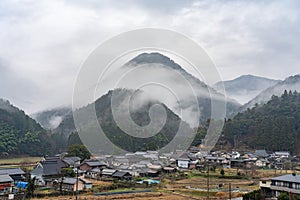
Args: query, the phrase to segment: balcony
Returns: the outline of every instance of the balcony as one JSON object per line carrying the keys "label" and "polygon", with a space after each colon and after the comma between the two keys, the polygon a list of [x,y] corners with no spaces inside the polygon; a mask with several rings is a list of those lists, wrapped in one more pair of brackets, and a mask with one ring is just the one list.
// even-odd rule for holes
{"label": "balcony", "polygon": [[289,187],[279,186],[271,185],[270,189],[273,190],[280,191],[284,191],[290,193],[296,194],[300,194],[300,189],[293,188]]}

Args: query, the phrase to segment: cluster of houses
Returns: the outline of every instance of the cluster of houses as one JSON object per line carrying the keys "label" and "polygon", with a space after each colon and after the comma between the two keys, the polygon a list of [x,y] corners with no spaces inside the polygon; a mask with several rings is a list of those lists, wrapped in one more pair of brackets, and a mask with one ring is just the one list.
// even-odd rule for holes
{"label": "cluster of houses", "polygon": [[[272,154],[267,154],[266,150],[257,150],[253,153],[245,153],[233,152],[229,153],[223,152],[206,152],[196,148],[191,148],[187,151],[177,151],[173,153],[160,153],[156,151],[152,151],[129,153],[122,155],[115,156],[111,155],[105,155],[94,157],[90,159],[82,161],[79,157],[67,157],[60,155],[51,157],[49,156],[44,157],[34,168],[30,173],[31,178],[34,179],[37,186],[49,187],[67,191],[86,190],[92,188],[92,183],[89,179],[95,179],[105,181],[126,181],[130,180],[134,177],[141,177],[158,178],[162,174],[170,174],[179,171],[185,171],[193,169],[203,169],[206,164],[222,166],[227,168],[234,167],[242,168],[259,167],[280,168],[285,160],[294,158],[287,152],[276,152]],[[0,169],[0,193],[11,192],[16,184],[25,180],[25,172],[17,168],[15,169]]]}

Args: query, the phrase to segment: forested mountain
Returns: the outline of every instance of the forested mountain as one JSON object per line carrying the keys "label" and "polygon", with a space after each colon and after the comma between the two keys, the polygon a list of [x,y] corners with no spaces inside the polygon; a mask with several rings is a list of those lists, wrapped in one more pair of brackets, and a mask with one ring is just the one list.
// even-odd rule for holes
{"label": "forested mountain", "polygon": [[219,143],[221,142],[224,146],[228,145],[232,148],[248,149],[246,148],[255,149],[265,149],[270,151],[283,150],[291,151],[296,154],[300,154],[300,94],[296,92],[289,92],[285,91],[281,97],[273,96],[269,102],[261,106],[256,106],[243,112],[238,114],[232,119],[227,120],[224,127],[223,132],[224,137],[220,139]]}
{"label": "forested mountain", "polygon": [[[191,74],[189,73],[178,64],[168,57],[159,53],[154,52],[152,53],[143,53],[137,56],[124,65],[125,69],[133,70],[137,73],[135,80],[138,84],[138,77],[144,77],[143,74],[147,74],[149,76],[155,81],[158,76],[158,84],[162,80],[164,85],[173,86],[178,90],[175,91],[177,96],[181,96],[184,97],[178,101],[180,102],[173,102],[169,101],[169,97],[165,95],[165,91],[163,87],[159,88],[151,92],[158,100],[164,103],[174,112],[179,115],[182,110],[186,110],[193,111],[199,109],[201,113],[200,118],[201,125],[205,123],[207,119],[211,117],[211,105],[213,101],[217,105],[222,104],[222,99],[224,99],[224,95],[220,93]],[[226,107],[226,116],[230,116],[237,111],[240,106],[238,102],[231,98],[227,98]],[[190,121],[189,117],[181,116],[183,120],[188,122]],[[194,104],[191,100],[195,95],[198,102]],[[187,92],[191,86],[195,94]],[[182,106],[178,108],[178,103]],[[192,113],[190,117],[195,117]],[[179,74],[179,76],[175,75]]]}
{"label": "forested mountain", "polygon": [[22,111],[10,104],[8,101],[0,99],[0,152],[1,152],[0,156],[6,156],[12,154],[25,154],[33,156],[46,154],[53,153],[54,145],[44,129],[37,123]]}
{"label": "forested mountain", "polygon": [[31,115],[33,119],[34,119],[44,128],[48,130],[51,130],[57,128],[66,115],[70,114],[72,111],[72,109],[67,107],[63,107],[61,108],[57,108],[51,109],[36,113]]}
{"label": "forested mountain", "polygon": [[273,95],[280,96],[282,95],[285,90],[290,91],[288,90],[295,91],[300,91],[300,74],[292,76],[291,76],[287,78],[283,81],[281,81],[274,85],[268,88],[263,91],[253,99],[244,105],[240,108],[240,111],[243,111],[247,109],[247,108],[251,108],[258,104],[258,105],[263,104],[269,101]]}
{"label": "forested mountain", "polygon": [[[137,96],[143,95],[143,91],[136,91],[124,89],[115,89],[117,90],[110,91],[101,97],[94,103],[75,111],[79,115],[83,114],[87,110],[95,107],[97,118],[102,129],[111,142],[125,150],[130,151],[150,150],[154,150],[162,147],[169,143],[177,133],[181,120],[181,119],[163,104],[157,101],[151,100],[146,100],[142,102],[140,100],[134,101],[130,105],[132,109],[130,113],[130,116],[135,123],[141,126],[147,126],[150,122],[150,115],[149,117],[150,107],[155,105],[159,105],[163,107],[166,112],[166,123],[156,135],[145,138],[136,137],[129,135],[119,128],[119,124],[116,123],[112,111],[111,101],[113,93],[117,96],[116,100],[121,109],[123,109],[123,102],[126,98],[135,96],[139,99],[143,99]],[[65,133],[68,137],[70,134],[69,143],[77,143],[71,140],[77,140],[78,144],[78,138],[76,138],[74,123],[72,115],[68,115],[56,130],[57,133]],[[91,121],[85,117],[86,122],[83,122],[82,129],[88,129],[94,125],[87,123]],[[154,122],[159,123],[161,120],[158,114],[157,117],[153,118]],[[182,122],[185,128],[189,129],[189,127],[186,123]],[[135,128],[128,127],[131,132],[135,132]],[[140,134],[148,134],[143,132]]]}
{"label": "forested mountain", "polygon": [[238,102],[242,104],[246,103],[251,100],[264,90],[274,85],[279,82],[280,82],[280,80],[276,80],[263,77],[260,77],[252,75],[243,75],[235,79],[226,81],[219,82],[213,85],[213,87],[218,91],[220,91],[224,84],[224,88],[227,96],[238,101]]}

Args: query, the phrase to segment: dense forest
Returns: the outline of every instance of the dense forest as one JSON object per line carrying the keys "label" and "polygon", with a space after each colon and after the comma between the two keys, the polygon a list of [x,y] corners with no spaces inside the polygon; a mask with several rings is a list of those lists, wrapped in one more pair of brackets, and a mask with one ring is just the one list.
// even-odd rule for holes
{"label": "dense forest", "polygon": [[295,154],[300,154],[300,94],[296,92],[289,92],[285,91],[281,97],[273,96],[270,101],[263,105],[258,105],[241,113],[239,113],[232,119],[228,119],[225,124],[223,131],[223,137],[221,140],[231,147],[236,148],[265,149],[270,151],[283,150],[289,151]]}
{"label": "dense forest", "polygon": [[34,156],[53,153],[55,146],[51,141],[50,137],[46,132],[36,121],[32,119],[28,116],[22,111],[11,105],[8,101],[1,100],[0,115],[0,156],[5,156],[18,154],[21,155],[29,155]]}

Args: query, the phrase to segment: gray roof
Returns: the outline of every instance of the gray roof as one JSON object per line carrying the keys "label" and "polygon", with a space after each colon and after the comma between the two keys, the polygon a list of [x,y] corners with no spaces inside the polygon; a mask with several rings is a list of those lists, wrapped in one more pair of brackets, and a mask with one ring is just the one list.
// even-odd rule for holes
{"label": "gray roof", "polygon": [[101,172],[101,169],[97,167],[87,171],[92,172],[97,172],[95,173],[100,172]]}
{"label": "gray roof", "polygon": [[87,161],[82,164],[84,164],[85,163],[90,166],[92,167],[101,166],[107,166],[107,164],[101,161]]}
{"label": "gray roof", "polygon": [[300,183],[300,175],[295,175],[295,176],[292,174],[286,174],[288,175],[284,175],[270,179],[276,181],[291,182],[296,183]]}
{"label": "gray roof", "polygon": [[36,175],[56,175],[60,173],[62,168],[67,167],[66,163],[62,162],[63,161],[59,158],[51,158],[51,159],[39,162],[41,163],[35,167],[36,168],[31,171],[31,174]]}
{"label": "gray roof", "polygon": [[77,162],[81,160],[79,157],[64,157],[63,161],[69,165],[73,165]]}
{"label": "gray roof", "polygon": [[282,151],[280,152],[276,152],[273,154],[278,155],[291,155],[289,154],[291,153]]}
{"label": "gray roof", "polygon": [[[63,179],[63,183],[65,184],[69,184],[72,185],[76,184],[77,178],[64,177]],[[78,178],[79,181],[84,183],[85,184],[92,184],[92,182],[88,180],[82,178]],[[61,178],[57,181],[61,182]]]}
{"label": "gray roof", "polygon": [[13,179],[7,174],[1,174],[0,177],[0,183],[14,182],[13,181]]}
{"label": "gray roof", "polygon": [[0,174],[17,175],[25,175],[25,172],[19,168],[2,168],[4,169],[0,169]]}
{"label": "gray roof", "polygon": [[118,171],[114,173],[113,176],[114,177],[120,177],[129,176],[133,176],[128,172],[122,171]]}
{"label": "gray roof", "polygon": [[208,156],[206,157],[205,158],[205,159],[216,160],[226,160],[226,158],[222,157]]}
{"label": "gray roof", "polygon": [[112,175],[118,170],[112,169],[103,169],[101,174],[104,175]]}
{"label": "gray roof", "polygon": [[85,184],[92,184],[92,182],[88,180],[81,178],[78,179],[83,182]]}
{"label": "gray roof", "polygon": [[263,157],[267,157],[269,154],[265,151],[267,150],[255,150],[255,153],[253,153],[257,156]]}
{"label": "gray roof", "polygon": [[[75,178],[63,178],[63,183],[65,184],[69,184],[74,185],[76,183],[77,179]],[[58,181],[61,182],[61,181],[62,180]]]}

